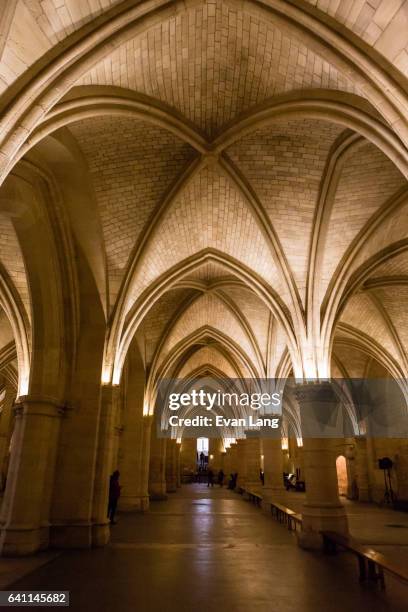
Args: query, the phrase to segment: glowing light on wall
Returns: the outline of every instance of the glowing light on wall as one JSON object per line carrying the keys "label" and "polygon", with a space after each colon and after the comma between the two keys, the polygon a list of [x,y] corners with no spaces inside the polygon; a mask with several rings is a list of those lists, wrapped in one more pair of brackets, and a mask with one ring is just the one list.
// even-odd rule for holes
{"label": "glowing light on wall", "polygon": [[181,444],[182,440],[181,436],[180,438],[179,436],[176,440],[177,445],[178,444]]}
{"label": "glowing light on wall", "polygon": [[235,444],[236,440],[235,438],[225,438],[224,441],[224,448],[226,449],[230,448],[232,444]]}
{"label": "glowing light on wall", "polygon": [[281,441],[281,446],[282,450],[288,450],[289,446],[288,438],[287,437],[283,437]]}
{"label": "glowing light on wall", "polygon": [[101,380],[102,384],[110,384],[111,380],[111,367],[108,365],[104,365],[102,369],[102,371]]}
{"label": "glowing light on wall", "polygon": [[115,368],[114,373],[112,379],[113,384],[119,385],[120,384],[121,370]]}
{"label": "glowing light on wall", "polygon": [[19,396],[23,396],[28,395],[29,387],[29,373],[25,374],[19,375],[18,388],[18,394]]}
{"label": "glowing light on wall", "polygon": [[297,446],[299,447],[303,447],[303,441],[302,437],[297,437]]}

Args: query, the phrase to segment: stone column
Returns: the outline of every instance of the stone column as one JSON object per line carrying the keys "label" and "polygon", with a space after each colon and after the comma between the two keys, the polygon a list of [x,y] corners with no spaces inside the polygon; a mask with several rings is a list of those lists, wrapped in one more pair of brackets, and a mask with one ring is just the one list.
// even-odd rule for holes
{"label": "stone column", "polygon": [[265,510],[270,510],[267,507],[267,503],[281,498],[285,491],[283,480],[283,452],[281,446],[281,442],[280,438],[264,438],[263,441],[264,469],[264,485],[262,489]]}
{"label": "stone column", "polygon": [[151,500],[163,500],[167,498],[166,489],[166,438],[157,438],[155,423],[151,428],[150,451],[149,479],[148,484],[149,495]]}
{"label": "stone column", "polygon": [[171,493],[176,491],[177,485],[177,455],[176,457],[177,448],[176,439],[167,439],[166,450],[166,489],[167,493]]}
{"label": "stone column", "polygon": [[237,488],[245,489],[246,483],[246,469],[245,452],[246,450],[245,439],[239,439],[236,444],[237,448],[237,473],[238,471]]}
{"label": "stone column", "polygon": [[222,460],[223,444],[221,438],[210,438],[209,443],[209,467],[213,470],[215,479],[216,479],[218,471],[222,468]]}
{"label": "stone column", "polygon": [[246,474],[245,487],[246,491],[258,491],[261,489],[260,472],[260,440],[256,437],[248,437],[245,441],[245,464],[246,468],[245,472]]}
{"label": "stone column", "polygon": [[122,420],[124,425],[120,440],[118,468],[120,472],[120,482],[122,489],[118,507],[122,511],[143,511],[147,509],[149,502],[147,488],[148,455],[150,447],[150,432],[151,418],[143,415],[144,403],[144,374],[130,367],[126,375],[124,404]]}
{"label": "stone column", "polygon": [[26,396],[20,398],[15,407],[15,424],[7,483],[0,520],[1,527],[0,546],[2,556],[18,556],[30,554],[40,549],[47,548],[49,541],[49,522],[51,499],[55,474],[55,467],[61,419],[64,409],[56,400],[46,397]]}
{"label": "stone column", "polygon": [[110,539],[110,524],[107,516],[109,485],[109,479],[111,474],[116,467],[113,462],[114,456],[114,443],[116,416],[120,395],[120,390],[118,386],[108,384],[101,387],[101,405],[99,423],[98,444],[95,474],[94,497],[93,501],[92,532],[92,544],[95,546],[105,545]]}
{"label": "stone column", "polygon": [[6,384],[5,391],[5,396],[3,402],[3,406],[1,414],[0,423],[0,489],[3,490],[6,481],[9,461],[9,448],[12,431],[13,411],[13,405],[16,395],[14,389],[8,384]]}
{"label": "stone column", "polygon": [[122,488],[121,495],[118,506],[120,511],[143,511],[147,510],[149,506],[148,483],[149,458],[150,450],[150,435],[151,417],[140,415],[132,424],[128,423],[124,428],[122,436],[120,453],[119,470],[121,475],[120,480]]}
{"label": "stone column", "polygon": [[232,470],[231,467],[231,448],[227,448],[223,455],[222,467],[224,474],[224,478],[225,482],[229,482],[229,477]]}
{"label": "stone column", "polygon": [[[323,436],[323,430],[320,425],[328,416],[330,411],[337,402],[332,388],[329,382],[298,385],[296,392],[300,408],[302,423],[303,448],[306,488],[306,500],[304,504],[302,513],[303,519],[302,530],[298,535],[298,544],[304,548],[317,549],[322,548],[322,538],[320,531],[328,530],[348,534],[348,524],[345,510],[339,499],[336,466],[336,448],[331,439]],[[319,427],[321,431],[321,437],[310,437],[319,434]]]}
{"label": "stone column", "polygon": [[151,428],[152,428],[153,416],[149,415],[144,415],[142,423],[142,457],[140,465],[140,480],[139,478],[140,486],[139,494],[140,502],[140,510],[145,511],[149,509],[149,494],[148,490],[149,486],[149,476],[150,454]]}
{"label": "stone column", "polygon": [[370,501],[368,468],[367,445],[366,437],[356,437],[355,440],[356,449],[355,456],[355,473],[358,492],[358,500],[362,502],[366,502]]}
{"label": "stone column", "polygon": [[197,440],[192,438],[183,438],[181,444],[181,456],[180,458],[181,470],[185,471],[185,472],[194,474],[197,469]]}
{"label": "stone column", "polygon": [[[230,473],[234,473],[238,471],[238,448],[237,443],[232,443],[230,449],[229,448],[230,462]],[[228,472],[227,477],[229,478],[230,474]]]}
{"label": "stone column", "polygon": [[181,487],[181,444],[180,442],[176,442],[176,452],[175,450],[176,456],[176,487],[179,488]]}

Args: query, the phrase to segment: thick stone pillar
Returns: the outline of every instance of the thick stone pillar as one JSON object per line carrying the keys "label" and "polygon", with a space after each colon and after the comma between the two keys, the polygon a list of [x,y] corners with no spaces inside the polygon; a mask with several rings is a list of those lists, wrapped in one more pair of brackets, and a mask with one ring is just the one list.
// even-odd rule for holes
{"label": "thick stone pillar", "polygon": [[233,443],[228,451],[230,456],[230,473],[228,473],[227,475],[228,479],[231,473],[235,473],[238,472],[238,448],[237,443]]}
{"label": "thick stone pillar", "polygon": [[143,421],[143,455],[141,467],[141,495],[146,501],[145,505],[145,509],[148,509],[150,497],[149,496],[149,478],[150,456],[151,432],[153,421],[154,420],[152,415],[144,416]]}
{"label": "thick stone pillar", "polygon": [[146,511],[149,506],[148,481],[150,446],[150,432],[152,417],[135,414],[135,409],[124,428],[121,438],[119,469],[121,475],[120,480],[122,488],[121,495],[118,506],[120,511]]}
{"label": "thick stone pillar", "polygon": [[209,438],[209,466],[213,470],[215,478],[218,472],[222,466],[222,460],[223,444],[221,438]]}
{"label": "thick stone pillar", "polygon": [[197,440],[194,438],[183,438],[181,444],[181,456],[180,458],[181,472],[188,474],[194,474],[197,469]]}
{"label": "thick stone pillar", "polygon": [[168,437],[166,447],[166,489],[167,493],[171,493],[176,491],[177,485],[177,444],[175,439],[169,439]]}
{"label": "thick stone pillar", "polygon": [[369,484],[368,464],[367,449],[367,442],[365,437],[356,437],[355,440],[356,449],[355,454],[355,474],[358,491],[358,500],[362,502],[366,502],[370,501]]}
{"label": "thick stone pillar", "polygon": [[150,457],[149,474],[148,487],[149,495],[151,500],[163,500],[167,498],[166,489],[166,438],[157,438],[155,423],[151,428],[150,451]]}
{"label": "thick stone pillar", "polygon": [[230,475],[232,471],[231,466],[231,448],[227,448],[223,455],[222,466],[222,467],[224,474],[224,478],[225,482],[228,482],[229,478]]}
{"label": "thick stone pillar", "polygon": [[[324,437],[321,424],[327,418],[336,403],[336,398],[329,382],[299,385],[296,391],[300,409],[302,424],[308,431],[302,429],[306,490],[306,500],[304,504],[302,513],[303,519],[302,530],[298,535],[298,544],[305,548],[318,549],[322,548],[322,537],[320,532],[326,530],[347,534],[348,530],[347,516],[344,507],[339,500],[336,466],[336,446],[330,438]],[[311,437],[310,433],[318,435],[320,427],[321,437]]]}
{"label": "thick stone pillar", "polygon": [[256,437],[248,437],[245,441],[245,470],[246,478],[244,487],[246,491],[259,491],[261,487],[260,474],[260,440]]}
{"label": "thick stone pillar", "polygon": [[265,508],[266,510],[267,503],[281,498],[285,491],[283,480],[283,452],[281,446],[281,438],[265,438],[262,440],[263,444],[264,466],[264,485],[262,489],[263,498],[265,502]]}
{"label": "thick stone pillar", "polygon": [[237,473],[238,471],[237,488],[240,489],[245,489],[246,483],[246,467],[245,454],[246,450],[245,439],[238,439],[237,442]]}
{"label": "thick stone pillar", "polygon": [[14,389],[8,384],[6,384],[0,421],[0,491],[4,490],[7,477],[9,458],[9,449],[11,434],[13,415],[13,405],[16,395]]}
{"label": "thick stone pillar", "polygon": [[176,456],[176,487],[179,488],[181,487],[181,444],[180,442],[176,442],[176,452],[175,450]]}
{"label": "thick stone pillar", "polygon": [[130,350],[124,374],[124,385],[122,419],[122,431],[120,440],[118,468],[120,472],[121,495],[118,506],[120,511],[143,511],[148,508],[149,502],[147,487],[148,455],[150,447],[150,433],[151,417],[144,416],[144,400],[145,378],[143,369],[134,350]]}
{"label": "thick stone pillar", "polygon": [[114,385],[103,385],[101,389],[101,404],[99,424],[97,458],[96,462],[93,507],[92,545],[97,546],[105,545],[109,541],[110,535],[110,524],[107,516],[109,485],[109,478],[116,466],[113,461],[114,457],[114,443],[116,416],[120,395],[119,387]]}
{"label": "thick stone pillar", "polygon": [[59,438],[60,422],[64,409],[56,400],[46,397],[25,396],[20,398],[15,408],[15,424],[7,483],[0,520],[1,527],[0,546],[2,556],[18,556],[30,554],[40,549],[47,548],[49,541],[49,523],[51,499],[55,474],[56,456]]}

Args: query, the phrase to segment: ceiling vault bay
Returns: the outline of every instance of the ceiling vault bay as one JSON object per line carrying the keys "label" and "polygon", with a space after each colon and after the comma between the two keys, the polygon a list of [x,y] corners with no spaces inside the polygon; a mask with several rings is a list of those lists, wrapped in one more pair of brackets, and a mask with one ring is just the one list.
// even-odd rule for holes
{"label": "ceiling vault bay", "polygon": [[[341,35],[345,16],[340,12],[327,18],[311,3],[199,1],[188,3],[111,2],[104,6],[75,13],[73,1],[60,2],[59,10],[38,2],[11,2],[1,24],[0,51],[3,119],[0,158],[6,182],[23,180],[18,169],[24,162],[41,171],[45,185],[55,181],[68,232],[90,266],[106,316],[105,372],[108,379],[118,382],[130,343],[137,341],[151,387],[164,372],[182,372],[186,376],[208,365],[230,374],[261,376],[328,374],[333,360],[343,365],[342,347],[348,346],[378,362],[392,376],[407,376],[407,322],[401,308],[408,276],[407,203],[406,104],[405,49],[384,49],[384,38],[396,15],[374,37],[372,24],[365,23],[361,40]],[[2,201],[0,219],[5,237],[0,252],[2,279],[1,308],[6,313],[0,347],[1,367],[29,368],[31,335],[30,274],[20,248],[24,235],[9,210],[19,198],[13,190]],[[29,26],[36,32],[36,50],[31,61],[20,38]],[[97,220],[92,238],[80,229],[91,217]],[[16,96],[12,110],[8,105],[10,95]]]}

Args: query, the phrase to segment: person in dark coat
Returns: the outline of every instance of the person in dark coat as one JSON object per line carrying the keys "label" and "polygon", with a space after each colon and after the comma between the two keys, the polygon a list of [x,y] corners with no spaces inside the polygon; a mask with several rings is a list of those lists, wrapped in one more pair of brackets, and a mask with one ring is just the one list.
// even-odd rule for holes
{"label": "person in dark coat", "polygon": [[120,472],[116,469],[110,477],[109,488],[108,515],[111,524],[116,524],[114,520],[118,501],[120,496],[121,491],[121,487],[119,483]]}
{"label": "person in dark coat", "polygon": [[222,469],[220,469],[218,473],[217,479],[219,484],[221,488],[222,487],[224,483],[224,473]]}
{"label": "person in dark coat", "polygon": [[208,471],[208,482],[207,486],[210,487],[210,484],[212,488],[214,485],[214,474],[211,468]]}

